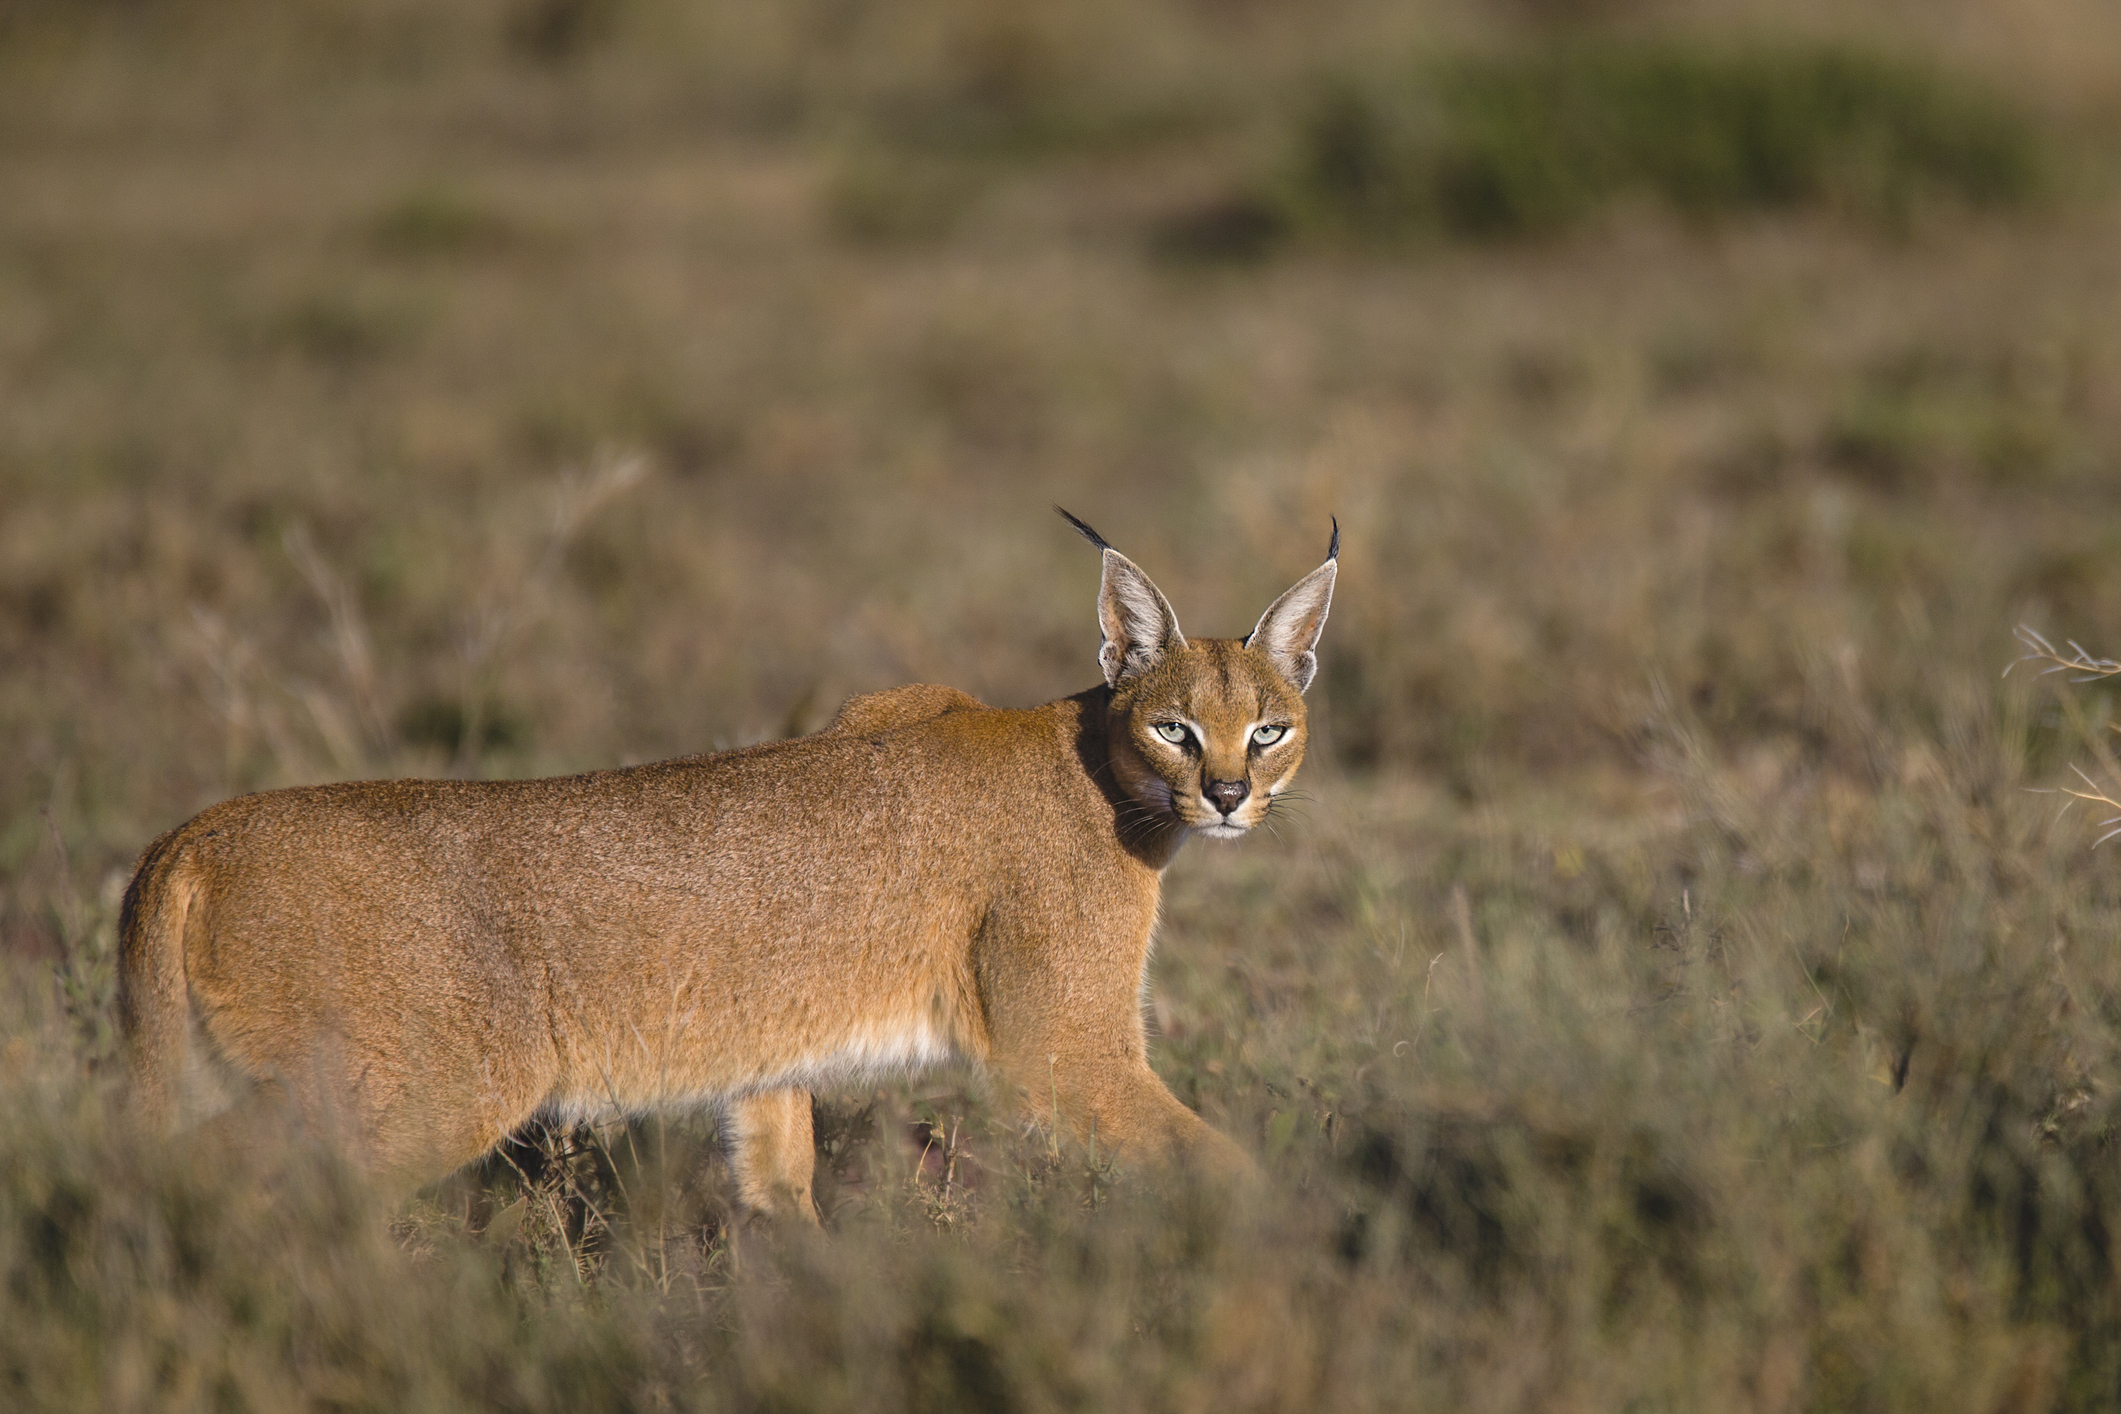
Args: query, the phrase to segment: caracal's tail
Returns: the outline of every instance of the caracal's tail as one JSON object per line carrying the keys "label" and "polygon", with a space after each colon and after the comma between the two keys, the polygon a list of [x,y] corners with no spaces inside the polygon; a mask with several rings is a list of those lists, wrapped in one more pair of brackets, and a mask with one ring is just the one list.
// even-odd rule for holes
{"label": "caracal's tail", "polygon": [[167,1134],[176,1123],[191,1031],[191,1011],[185,959],[187,927],[192,921],[201,883],[174,831],[160,837],[146,850],[125,894],[120,920],[117,998],[121,1028],[128,1044],[129,1106],[133,1119],[146,1133]]}

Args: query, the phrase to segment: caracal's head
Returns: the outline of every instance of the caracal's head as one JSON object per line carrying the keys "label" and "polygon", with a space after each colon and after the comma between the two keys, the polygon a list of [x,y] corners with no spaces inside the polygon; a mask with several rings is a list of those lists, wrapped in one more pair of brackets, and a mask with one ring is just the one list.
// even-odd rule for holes
{"label": "caracal's head", "polygon": [[1303,694],[1316,673],[1315,648],[1327,617],[1337,570],[1338,528],[1325,562],[1275,600],[1246,639],[1185,639],[1170,604],[1145,573],[1080,521],[1061,511],[1103,554],[1103,572],[1098,603],[1103,642],[1098,656],[1112,694],[1107,725],[1113,780],[1146,815],[1211,838],[1237,838],[1267,817],[1277,795],[1290,784],[1303,758],[1308,734]]}

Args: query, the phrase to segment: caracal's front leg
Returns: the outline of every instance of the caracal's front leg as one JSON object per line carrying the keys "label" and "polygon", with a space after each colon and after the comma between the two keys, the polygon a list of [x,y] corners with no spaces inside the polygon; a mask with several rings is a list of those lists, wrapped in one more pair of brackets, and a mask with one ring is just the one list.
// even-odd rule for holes
{"label": "caracal's front leg", "polygon": [[795,1219],[815,1225],[818,1219],[813,1192],[815,1156],[811,1095],[803,1089],[766,1091],[726,1103],[724,1121],[741,1204],[751,1213],[776,1219]]}
{"label": "caracal's front leg", "polygon": [[1079,1142],[1089,1142],[1127,1162],[1173,1163],[1207,1176],[1248,1181],[1257,1169],[1243,1149],[1184,1105],[1149,1067],[1136,987],[1138,968],[1084,967],[1079,955],[1071,968],[1066,950],[1025,949],[1018,957],[1036,956],[1055,964],[1029,973],[998,969],[985,980],[991,1063],[1034,1118],[1050,1124],[1057,1104],[1061,1120]]}
{"label": "caracal's front leg", "polygon": [[1027,1056],[1004,1067],[1037,1119],[1050,1124],[1056,1097],[1062,1121],[1080,1143],[1095,1140],[1098,1150],[1126,1162],[1174,1165],[1200,1175],[1223,1180],[1249,1180],[1256,1175],[1256,1165],[1243,1149],[1181,1102],[1147,1064],[1146,1057],[1125,1061],[1098,1047],[1049,1051],[1045,1057]]}

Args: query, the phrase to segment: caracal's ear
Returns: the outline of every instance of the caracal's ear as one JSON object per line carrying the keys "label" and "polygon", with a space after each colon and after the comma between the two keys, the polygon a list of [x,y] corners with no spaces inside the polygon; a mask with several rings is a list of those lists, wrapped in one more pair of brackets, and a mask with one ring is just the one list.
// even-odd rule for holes
{"label": "caracal's ear", "polygon": [[1057,505],[1055,509],[1102,552],[1102,577],[1098,607],[1103,639],[1098,657],[1109,687],[1118,685],[1121,680],[1147,671],[1167,654],[1187,646],[1171,606],[1149,577],[1137,566],[1106,543],[1092,528]]}
{"label": "caracal's ear", "polygon": [[1315,648],[1327,618],[1336,577],[1339,533],[1335,518],[1327,560],[1274,601],[1244,643],[1261,650],[1300,691],[1306,690],[1316,673]]}

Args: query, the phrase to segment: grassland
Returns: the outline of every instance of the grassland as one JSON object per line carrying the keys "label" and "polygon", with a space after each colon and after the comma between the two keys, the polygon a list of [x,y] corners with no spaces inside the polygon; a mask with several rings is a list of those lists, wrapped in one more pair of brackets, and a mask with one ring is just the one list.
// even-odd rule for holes
{"label": "grassland", "polygon": [[[2121,650],[2121,219],[2106,136],[2121,108],[2121,33],[2088,2],[1844,7],[1522,4],[670,4],[641,0],[0,3],[0,1122],[0,1403],[34,1409],[2103,1409],[2121,1401],[2121,891],[2090,812],[2043,792],[2093,769],[2112,694],[2018,670],[2014,626]],[[1008,1123],[969,1074],[820,1100],[825,1241],[734,1232],[708,1121],[525,1136],[506,1156],[394,1208],[302,1152],[270,1189],[121,1135],[112,1119],[111,935],[117,891],[148,838],[231,792],[395,772],[520,775],[643,760],[815,728],[846,693],[928,679],[1015,704],[1079,689],[1095,672],[1094,561],[1046,506],[1083,514],[1160,580],[1190,631],[1237,632],[1344,527],[1343,581],[1323,649],[1305,822],[1176,864],[1152,982],[1160,1072],[1269,1169],[1259,1205],[1230,1212]],[[1801,130],[1820,73],[1857,76],[1859,120]],[[1461,219],[1465,172],[1527,196],[1529,219]]]}

